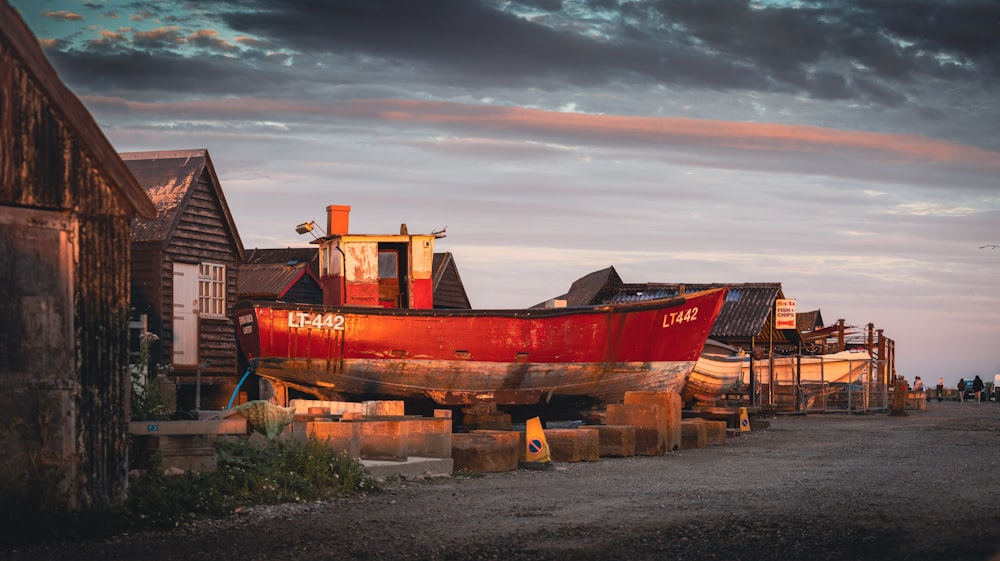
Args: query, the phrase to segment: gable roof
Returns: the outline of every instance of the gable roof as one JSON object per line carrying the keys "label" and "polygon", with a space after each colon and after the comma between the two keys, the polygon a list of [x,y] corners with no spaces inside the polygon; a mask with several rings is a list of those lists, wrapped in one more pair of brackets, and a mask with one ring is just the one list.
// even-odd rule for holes
{"label": "gable roof", "polygon": [[60,114],[81,140],[81,144],[94,160],[95,166],[106,174],[109,182],[125,204],[140,216],[148,218],[155,216],[155,209],[140,185],[124,164],[91,115],[76,96],[63,83],[45,56],[37,40],[14,8],[5,1],[0,3],[0,36],[6,39],[15,55],[23,64],[23,69],[32,75],[38,88],[43,91],[55,110]]}
{"label": "gable roof", "polygon": [[119,155],[142,186],[156,208],[156,217],[150,220],[138,219],[133,225],[132,242],[159,242],[165,244],[179,223],[182,213],[201,177],[207,173],[209,186],[219,203],[228,232],[240,256],[244,254],[243,246],[207,149],[156,151],[123,153]]}
{"label": "gable roof", "polygon": [[471,304],[458,271],[453,255],[449,252],[434,253],[432,266],[433,272],[432,289],[435,308],[462,309],[471,309]]}
{"label": "gable roof", "polygon": [[309,276],[319,286],[318,269],[319,254],[316,246],[304,247],[269,248],[264,249],[254,248],[246,251],[239,270],[238,291],[240,298],[280,299],[285,297],[289,290],[305,276]]}
{"label": "gable roof", "polygon": [[268,263],[241,264],[238,273],[238,292],[240,298],[255,298],[278,299],[284,298],[290,289],[305,276],[311,277],[318,287],[320,281],[312,271],[307,262],[298,262],[294,264]]}

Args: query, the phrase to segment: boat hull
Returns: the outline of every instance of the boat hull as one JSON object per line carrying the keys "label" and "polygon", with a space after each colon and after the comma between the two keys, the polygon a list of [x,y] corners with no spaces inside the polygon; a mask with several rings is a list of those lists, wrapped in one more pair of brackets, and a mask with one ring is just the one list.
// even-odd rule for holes
{"label": "boat hull", "polygon": [[724,288],[667,299],[599,307],[494,311],[470,310],[422,310],[345,307],[333,308],[265,302],[238,303],[235,312],[241,347],[248,359],[257,361],[256,374],[291,386],[329,394],[431,398],[441,404],[495,403],[500,404],[535,404],[556,397],[584,397],[603,403],[621,402],[627,390],[680,391],[691,372],[724,300]]}
{"label": "boat hull", "polygon": [[713,402],[717,400],[725,393],[737,385],[741,378],[744,360],[742,356],[722,356],[707,354],[702,354],[693,369],[682,391],[682,399],[686,402],[694,401],[705,402]]}
{"label": "boat hull", "polygon": [[[774,357],[774,384],[850,384],[863,382],[871,364],[871,357],[867,352],[844,351],[824,355],[795,357]],[[757,364],[758,380],[768,380],[768,361],[759,361]],[[744,374],[749,377],[749,366],[745,366]]]}

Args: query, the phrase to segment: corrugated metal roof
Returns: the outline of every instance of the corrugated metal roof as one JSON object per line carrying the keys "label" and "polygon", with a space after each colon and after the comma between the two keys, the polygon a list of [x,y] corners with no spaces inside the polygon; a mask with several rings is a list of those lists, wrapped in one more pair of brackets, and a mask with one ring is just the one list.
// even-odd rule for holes
{"label": "corrugated metal roof", "polygon": [[729,289],[726,299],[710,334],[711,338],[722,339],[749,338],[757,336],[765,326],[774,306],[775,299],[782,298],[781,283],[623,283],[613,266],[583,276],[574,282],[567,293],[555,298],[566,300],[568,306],[595,305],[641,301],[676,296],[682,292],[688,293],[715,288],[725,287]]}
{"label": "corrugated metal roof", "polygon": [[308,269],[308,263],[301,262],[294,265],[267,263],[245,264],[241,265],[238,274],[238,293],[240,298],[254,298],[281,299],[289,289],[305,275],[313,276],[318,284],[318,280]]}
{"label": "corrugated metal roof", "polygon": [[318,249],[315,245],[308,247],[293,247],[260,249],[256,248],[247,250],[244,257],[243,264],[286,264],[307,263],[311,265],[313,272],[318,272]]}
{"label": "corrugated metal roof", "polygon": [[781,283],[713,283],[709,284],[691,283],[668,284],[664,283],[645,283],[643,284],[624,284],[610,287],[610,295],[593,304],[645,300],[674,296],[682,292],[689,293],[716,288],[725,287],[729,289],[726,299],[710,334],[714,338],[749,338],[759,334],[773,309],[775,300],[781,297]]}

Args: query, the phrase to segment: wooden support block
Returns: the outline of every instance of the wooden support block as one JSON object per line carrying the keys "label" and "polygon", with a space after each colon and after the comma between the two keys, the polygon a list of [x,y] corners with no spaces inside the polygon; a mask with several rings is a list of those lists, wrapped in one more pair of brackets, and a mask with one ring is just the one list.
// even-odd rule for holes
{"label": "wooden support block", "polygon": [[606,417],[606,424],[611,425],[627,425],[635,427],[635,455],[656,456],[667,453],[667,433],[668,429],[665,410],[662,406],[653,404],[611,404],[607,406]]}
{"label": "wooden support block", "polygon": [[481,404],[471,404],[461,409],[462,414],[479,415],[493,415],[499,413],[495,403],[485,403]]}
{"label": "wooden support block", "polygon": [[217,454],[214,446],[217,439],[216,435],[199,435],[176,434],[172,435],[136,436],[135,443],[136,464],[148,468],[151,454],[155,453],[159,455],[161,468],[168,473],[180,473],[189,471],[198,472],[209,472],[217,470]]}
{"label": "wooden support block", "polygon": [[707,421],[699,418],[683,419],[681,425],[681,449],[698,449],[707,447],[708,443],[707,438]]}
{"label": "wooden support block", "polygon": [[597,430],[585,427],[579,428],[547,429],[543,431],[550,450],[552,462],[588,462],[599,461],[599,434]]}
{"label": "wooden support block", "polygon": [[727,429],[727,422],[720,420],[706,420],[707,441],[708,445],[722,445],[726,443]]}
{"label": "wooden support block", "polygon": [[683,402],[680,394],[676,392],[628,391],[624,397],[624,404],[655,404],[663,407],[666,427],[664,447],[667,452],[678,450],[680,446],[681,435],[680,430]]}
{"label": "wooden support block", "polygon": [[147,434],[152,435],[185,435],[208,434],[247,434],[249,430],[246,416],[237,414],[222,419],[206,420],[164,421],[133,421],[129,423],[129,433],[139,435]]}
{"label": "wooden support block", "polygon": [[518,465],[520,438],[520,433],[512,431],[496,431],[483,430],[467,433],[457,433],[452,435],[452,456],[455,470],[465,470],[477,473],[487,473],[517,470]]}
{"label": "wooden support block", "polygon": [[477,430],[491,430],[508,431],[512,430],[512,423],[510,414],[495,413],[483,415],[470,413],[463,414],[463,421],[462,426],[466,432],[471,432]]}
{"label": "wooden support block", "polygon": [[400,400],[377,400],[373,401],[367,401],[363,402],[364,406],[364,415],[367,417],[399,417],[404,416],[404,401]]}
{"label": "wooden support block", "polygon": [[590,425],[586,428],[591,428],[598,431],[599,440],[598,444],[600,457],[630,457],[635,455],[636,445],[636,427],[628,425]]}

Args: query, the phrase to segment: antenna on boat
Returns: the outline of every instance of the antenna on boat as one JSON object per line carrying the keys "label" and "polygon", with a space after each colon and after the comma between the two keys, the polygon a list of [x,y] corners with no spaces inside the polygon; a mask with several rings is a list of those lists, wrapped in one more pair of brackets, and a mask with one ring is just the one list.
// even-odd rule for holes
{"label": "antenna on boat", "polygon": [[299,235],[303,235],[307,233],[311,233],[314,239],[318,239],[320,237],[313,230],[319,227],[319,231],[325,235],[325,232],[313,221],[307,221],[309,222],[304,222],[297,225],[295,230]]}

